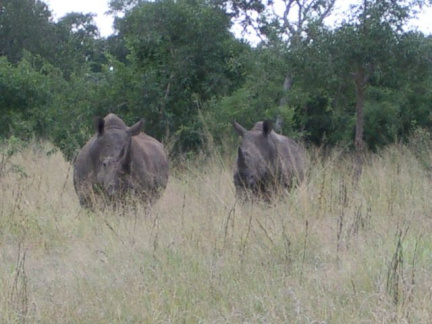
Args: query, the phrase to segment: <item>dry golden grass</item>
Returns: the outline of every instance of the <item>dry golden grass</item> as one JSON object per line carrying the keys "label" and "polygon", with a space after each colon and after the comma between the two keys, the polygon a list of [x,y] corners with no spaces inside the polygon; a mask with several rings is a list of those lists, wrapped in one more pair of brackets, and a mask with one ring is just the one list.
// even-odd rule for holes
{"label": "dry golden grass", "polygon": [[172,172],[167,191],[149,214],[143,206],[116,211],[89,212],[81,209],[72,186],[72,170],[59,153],[47,156],[50,146],[34,144],[16,154],[3,165],[0,175],[0,322],[15,323],[337,323],[432,323],[432,183],[430,175],[405,146],[394,146],[368,159],[358,183],[353,183],[350,159],[335,151],[326,158],[311,158],[311,167],[306,182],[271,205],[262,203],[244,204],[235,202],[230,163],[220,158],[186,166],[183,172]]}

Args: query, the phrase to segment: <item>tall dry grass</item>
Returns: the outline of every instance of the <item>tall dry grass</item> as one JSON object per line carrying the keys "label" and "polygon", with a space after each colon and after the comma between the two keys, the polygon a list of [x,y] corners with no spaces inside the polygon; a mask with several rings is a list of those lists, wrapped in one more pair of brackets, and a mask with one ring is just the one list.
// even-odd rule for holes
{"label": "tall dry grass", "polygon": [[[72,184],[72,169],[60,154],[46,155],[51,149],[49,144],[38,145],[33,144],[5,161],[0,176],[0,322],[11,323],[317,323],[432,323],[432,183],[430,174],[407,147],[396,145],[368,158],[358,183],[353,183],[351,158],[335,150],[324,159],[311,151],[311,165],[306,181],[293,191],[272,204],[258,203],[241,204],[235,201],[230,162],[219,157],[193,164],[185,164],[182,171],[173,171],[166,192],[149,214],[144,206],[114,211],[88,212],[80,208]],[[432,152],[423,152],[432,158]]]}

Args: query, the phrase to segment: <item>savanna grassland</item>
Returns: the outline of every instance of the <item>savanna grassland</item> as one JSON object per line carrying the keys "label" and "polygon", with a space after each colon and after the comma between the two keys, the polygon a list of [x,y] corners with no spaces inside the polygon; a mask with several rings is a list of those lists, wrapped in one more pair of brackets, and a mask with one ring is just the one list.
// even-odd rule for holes
{"label": "savanna grassland", "polygon": [[34,144],[18,150],[10,157],[7,153],[8,147],[4,147],[0,168],[0,322],[9,323],[426,323],[432,322],[432,180],[428,166],[432,158],[432,151],[417,153],[403,145],[394,145],[367,158],[358,182],[353,182],[351,158],[337,149],[323,157],[310,150],[310,169],[304,183],[272,204],[235,202],[230,159],[216,156],[192,163],[184,163],[181,169],[172,169],[168,187],[161,200],[149,212],[144,206],[92,212],[80,208],[72,183],[72,168],[59,153],[45,154],[53,149],[49,144]]}

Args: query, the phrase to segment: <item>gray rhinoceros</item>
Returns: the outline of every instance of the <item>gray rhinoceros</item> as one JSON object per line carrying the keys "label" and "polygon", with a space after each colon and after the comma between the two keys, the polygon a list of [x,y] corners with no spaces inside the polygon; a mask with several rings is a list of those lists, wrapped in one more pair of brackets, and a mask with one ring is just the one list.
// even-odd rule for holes
{"label": "gray rhinoceros", "polygon": [[237,194],[244,198],[249,196],[248,193],[266,200],[270,200],[271,196],[281,188],[290,189],[295,182],[303,180],[305,169],[305,152],[303,148],[293,140],[285,136],[276,133],[273,129],[272,122],[267,120],[263,122],[257,122],[253,128],[248,131],[237,122],[232,123],[237,134],[242,136],[242,142],[238,149],[238,155],[236,167],[234,173],[234,183],[236,188]]}
{"label": "gray rhinoceros", "polygon": [[117,202],[131,194],[138,197],[146,203],[152,203],[159,197],[167,186],[168,178],[168,160],[162,144],[155,139],[142,132],[143,120],[128,128],[121,119],[114,114],[110,113],[105,118],[97,117],[93,120],[96,133],[82,149],[74,162],[74,185],[81,206],[92,208],[99,199],[104,202]]}

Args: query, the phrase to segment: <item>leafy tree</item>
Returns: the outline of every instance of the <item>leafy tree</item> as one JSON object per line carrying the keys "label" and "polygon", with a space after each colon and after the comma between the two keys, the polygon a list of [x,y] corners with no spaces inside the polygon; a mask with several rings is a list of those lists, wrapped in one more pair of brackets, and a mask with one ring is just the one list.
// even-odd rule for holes
{"label": "leafy tree", "polygon": [[99,39],[99,31],[93,18],[93,14],[76,13],[72,12],[64,16],[56,23],[57,39],[56,49],[58,54],[55,59],[55,65],[61,68],[64,72],[67,78],[73,73],[79,73],[83,71],[87,72],[87,66],[90,65],[90,71],[97,72],[101,70],[101,64],[106,63],[104,55],[104,50],[106,43],[105,39]]}
{"label": "leafy tree", "polygon": [[[199,114],[204,102],[214,97],[230,93],[240,84],[242,71],[234,63],[236,56],[247,47],[236,41],[229,31],[230,19],[223,11],[202,1],[188,0],[174,1],[168,0],[153,2],[145,2],[126,12],[125,16],[117,22],[119,31],[125,38],[130,53],[128,57],[133,74],[124,82],[133,91],[128,91],[129,96],[120,98],[124,115],[146,116],[148,128],[159,138],[169,133],[180,138],[177,149],[189,150],[200,145],[202,138]],[[113,105],[118,106],[120,102],[118,101]]]}
{"label": "leafy tree", "polygon": [[16,66],[11,64],[6,57],[0,57],[0,137],[7,137],[13,135],[25,139],[34,134],[41,136],[45,136],[45,131],[41,114],[48,106],[50,99],[50,93],[49,78],[43,73],[41,73],[33,67],[31,55],[26,54],[23,60],[19,62]]}
{"label": "leafy tree", "polygon": [[260,46],[238,57],[238,61],[243,67],[246,75],[245,80],[241,87],[234,92],[221,98],[217,98],[207,103],[208,107],[207,111],[204,115],[212,133],[217,134],[216,141],[218,143],[225,140],[224,136],[218,134],[232,134],[231,123],[234,120],[240,121],[245,127],[251,127],[259,120],[280,116],[284,117],[285,126],[284,131],[293,131],[290,128],[293,117],[293,110],[289,107],[280,105],[280,101],[284,94],[284,91],[281,85],[284,81],[285,73],[289,63],[280,55],[280,48]]}
{"label": "leafy tree", "polygon": [[10,61],[17,64],[23,56],[24,51],[28,51],[35,55],[39,55],[43,57],[49,57],[52,53],[54,29],[51,14],[47,6],[43,1],[37,0],[2,0],[0,3],[0,56],[7,56]]}
{"label": "leafy tree", "polygon": [[67,160],[72,160],[77,152],[86,142],[93,132],[92,123],[94,116],[103,115],[103,105],[105,101],[101,99],[103,95],[104,76],[99,73],[85,73],[77,75],[73,73],[67,81],[59,80],[57,85],[62,88],[57,91],[53,92],[51,104],[46,112],[45,120],[49,120],[49,139],[60,149]]}
{"label": "leafy tree", "polygon": [[[368,11],[363,13],[363,6],[355,6],[350,18],[334,30],[319,23],[319,19],[304,20],[304,29],[296,39],[295,28],[288,38],[289,30],[284,35],[281,30],[275,33],[277,37],[270,38],[259,46],[256,52],[260,54],[253,59],[255,65],[265,68],[248,69],[247,80],[251,81],[229,98],[225,98],[220,104],[226,111],[225,115],[247,116],[272,117],[285,113],[288,118],[288,132],[296,128],[302,131],[305,138],[317,144],[324,142],[331,145],[339,143],[350,143],[357,133],[357,138],[367,142],[370,148],[376,148],[407,136],[414,124],[428,125],[430,121],[430,90],[431,61],[430,40],[418,33],[407,33],[403,31],[404,23],[413,13],[414,3],[403,2],[363,1]],[[357,140],[355,146],[360,152],[365,145]],[[263,64],[264,61],[273,62],[276,68]],[[253,92],[255,82],[262,91]],[[365,74],[367,73],[367,84],[362,84]],[[281,71],[289,72],[283,79]],[[280,101],[280,109],[274,108]],[[242,109],[235,109],[234,105],[239,105]],[[254,105],[260,101],[264,106]],[[278,90],[270,94],[269,89]],[[276,39],[286,39],[285,43]],[[288,91],[280,91],[283,82],[283,89]],[[417,5],[426,3],[417,1]],[[265,30],[277,31],[277,28]],[[363,107],[358,115],[359,107]],[[269,116],[270,111],[275,115]],[[265,101],[271,98],[275,100]]]}
{"label": "leafy tree", "polygon": [[409,17],[415,5],[419,5],[422,1],[407,1],[363,0],[361,5],[354,6],[351,20],[335,30],[333,35],[328,44],[332,46],[335,68],[340,78],[349,82],[353,82],[355,93],[356,126],[355,137],[355,149],[361,152],[364,148],[364,114],[368,88],[374,83],[380,83],[382,79],[394,80],[394,68],[399,65],[396,60],[400,49],[399,40],[403,32],[403,26]]}
{"label": "leafy tree", "polygon": [[[240,20],[240,22],[244,29],[252,29],[257,37],[261,39],[262,45],[266,46],[270,46],[274,53],[274,49],[280,49],[279,55],[290,63],[292,53],[304,44],[308,44],[315,39],[320,30],[324,25],[324,21],[331,13],[334,7],[336,0],[282,0],[282,7],[280,2],[267,1],[266,6],[261,0],[255,0],[243,1],[233,0],[221,2],[227,9],[232,7],[233,16]],[[285,67],[285,77],[282,84],[284,92],[288,92],[291,88],[295,77],[294,72],[294,68],[291,64]],[[283,98],[281,98],[281,105],[287,104],[287,93]]]}
{"label": "leafy tree", "polygon": [[[258,0],[244,1],[233,0],[218,2],[239,21],[245,30],[251,30],[260,38],[261,42],[258,46],[259,55],[255,58],[256,68],[252,68],[248,77],[250,82],[258,81],[262,89],[275,89],[271,95],[272,100],[260,108],[250,109],[249,114],[253,111],[255,118],[261,119],[265,117],[280,117],[284,120],[285,130],[292,133],[294,127],[305,135],[306,118],[297,118],[301,115],[305,116],[306,104],[309,100],[314,101],[318,91],[309,87],[304,88],[299,84],[308,85],[303,80],[304,68],[307,69],[305,62],[303,50],[306,45],[314,43],[324,27],[324,20],[331,14],[336,0],[304,0],[300,1],[286,0],[277,3],[272,1],[264,2]],[[267,94],[266,90],[260,90],[254,97],[261,97],[265,100]],[[248,83],[244,92],[253,89],[253,85]],[[269,83],[264,85],[266,79]],[[270,110],[273,115],[269,116]],[[295,113],[294,109],[300,111]],[[268,62],[272,66],[267,66]]]}

